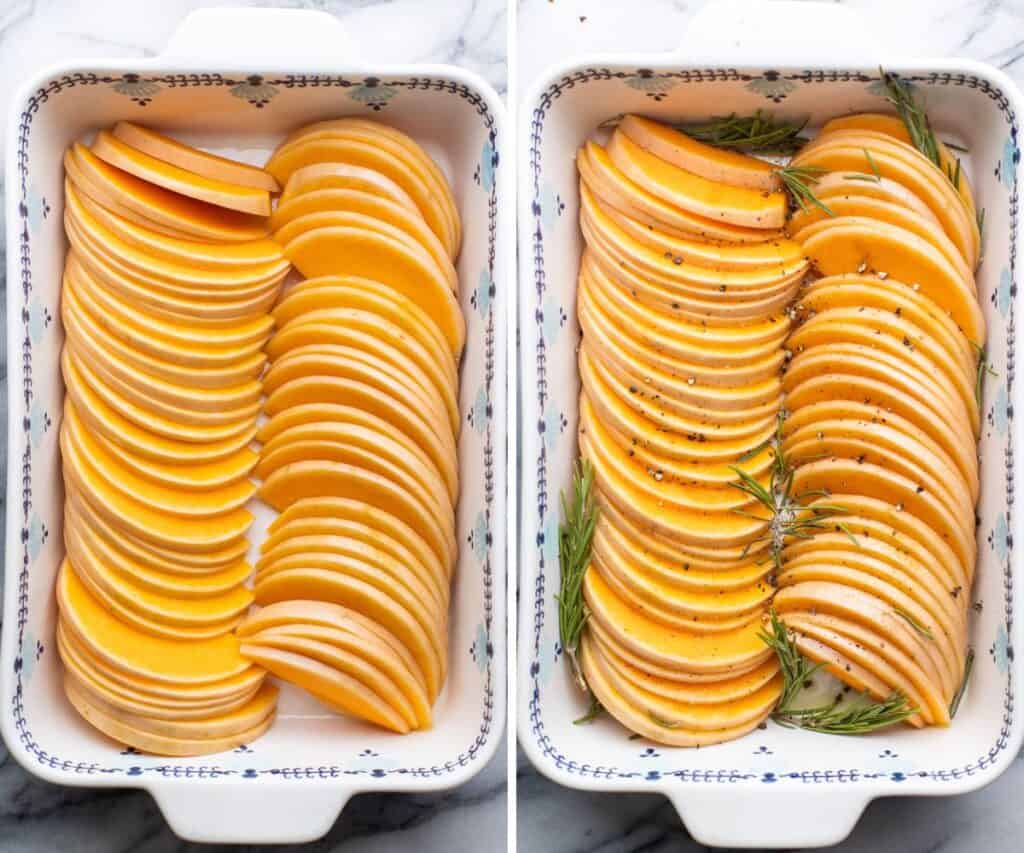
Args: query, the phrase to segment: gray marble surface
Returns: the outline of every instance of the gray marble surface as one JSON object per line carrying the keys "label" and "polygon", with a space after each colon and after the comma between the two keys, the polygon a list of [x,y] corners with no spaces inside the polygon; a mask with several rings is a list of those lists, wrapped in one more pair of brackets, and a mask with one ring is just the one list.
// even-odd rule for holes
{"label": "gray marble surface", "polygon": [[[46,64],[74,57],[146,56],[158,53],[179,20],[192,9],[204,6],[279,6],[313,8],[337,14],[357,44],[371,46],[380,62],[448,62],[479,72],[502,94],[506,89],[506,8],[504,0],[445,0],[437,4],[423,0],[286,0],[282,3],[179,0],[0,0],[0,107],[5,115],[9,98],[24,79]],[[172,834],[147,792],[63,788],[41,782],[23,771],[0,744],[0,853],[129,853],[256,849],[186,844]],[[451,793],[414,795],[362,795],[352,799],[329,834],[317,844],[300,847],[263,847],[259,850],[368,851],[414,850],[425,853],[465,849],[465,839],[473,839],[473,849],[486,853],[506,850],[506,751],[503,743],[489,766],[470,783]],[[0,424],[6,425],[6,342],[0,339]],[[6,479],[6,437],[0,444],[0,483]],[[0,336],[7,325],[0,321]]]}
{"label": "gray marble surface", "polygon": [[[660,795],[611,795],[563,789],[539,775],[520,751],[518,766],[517,829],[519,850],[534,853],[659,853],[708,849],[690,839],[674,808]],[[956,798],[887,799],[871,804],[850,837],[834,850],[852,853],[895,851],[902,853],[1011,853],[1024,849],[1024,812],[1019,794],[1024,785],[1024,763],[1019,756],[1007,772],[986,790]],[[677,47],[689,19],[704,3],[698,0],[612,0],[600,3],[578,0],[518,0],[517,86],[525,93],[545,67],[585,53],[619,51],[668,51]],[[840,0],[861,10],[870,22],[870,29],[903,56],[962,56],[986,61],[1008,72],[1019,85],[1024,85],[1024,2],[1012,0]]]}

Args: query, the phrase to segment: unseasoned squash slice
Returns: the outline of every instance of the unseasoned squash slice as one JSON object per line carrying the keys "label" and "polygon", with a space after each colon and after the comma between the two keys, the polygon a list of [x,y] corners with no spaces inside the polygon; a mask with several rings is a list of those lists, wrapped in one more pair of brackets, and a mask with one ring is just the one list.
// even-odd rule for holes
{"label": "unseasoned squash slice", "polygon": [[870,165],[865,159],[863,166],[868,172],[849,172],[843,171],[823,173],[814,185],[815,195],[821,200],[837,199],[852,195],[869,198],[898,206],[941,228],[941,223],[927,204],[911,190],[894,180],[876,175],[869,169]]}
{"label": "unseasoned squash slice", "polygon": [[581,177],[593,193],[608,205],[646,225],[663,231],[677,237],[745,243],[756,243],[782,236],[778,229],[747,228],[704,217],[666,201],[632,180],[615,165],[604,148],[589,140],[577,153],[577,164]]}
{"label": "unseasoned squash slice", "polygon": [[176,238],[137,223],[98,203],[75,187],[71,180],[65,179],[65,194],[68,201],[80,208],[122,241],[156,258],[180,265],[190,265],[194,268],[212,270],[257,268],[278,263],[284,259],[281,247],[272,239],[256,239],[244,242],[204,242],[194,239]]}
{"label": "unseasoned squash slice", "polygon": [[618,125],[620,131],[638,146],[665,161],[715,182],[765,191],[779,190],[779,181],[772,163],[739,153],[705,144],[667,125],[636,115],[626,115]]}
{"label": "unseasoned squash slice", "polygon": [[[355,213],[384,222],[408,235],[415,241],[445,270],[453,266],[444,246],[418,213],[381,195],[357,189],[334,188],[313,191],[294,196],[287,202],[277,207],[271,218],[271,226],[278,234],[295,220],[330,211],[343,211]],[[280,242],[287,242],[282,237],[278,237]]]}
{"label": "unseasoned squash slice", "polygon": [[253,742],[265,733],[272,723],[274,718],[273,710],[260,722],[252,727],[229,736],[202,738],[173,738],[140,729],[130,725],[88,701],[72,682],[65,680],[64,689],[68,699],[81,716],[102,732],[118,742],[132,747],[142,753],[166,756],[198,756],[228,751],[240,745]]}
{"label": "unseasoned squash slice", "polygon": [[425,679],[428,693],[432,701],[437,696],[443,678],[441,664],[426,632],[417,620],[403,607],[396,603],[391,595],[366,582],[350,576],[327,570],[308,568],[278,572],[261,583],[256,590],[256,601],[262,605],[291,600],[314,600],[338,604],[356,611],[374,620],[396,636],[409,649]]}
{"label": "unseasoned squash slice", "polygon": [[292,174],[303,167],[323,163],[335,163],[371,169],[382,174],[397,184],[412,198],[425,221],[446,248],[451,258],[458,253],[458,237],[450,211],[427,182],[404,160],[393,152],[366,142],[349,139],[312,139],[300,140],[277,151],[266,164],[266,169],[285,185]]}
{"label": "unseasoned squash slice", "polygon": [[620,130],[615,130],[607,147],[609,158],[626,176],[666,202],[706,218],[739,226],[768,229],[780,228],[785,222],[787,202],[784,193],[777,191],[771,192],[724,185],[679,168],[645,151],[633,142]]}
{"label": "unseasoned squash slice", "polygon": [[237,639],[231,635],[190,643],[183,643],[152,636],[127,626],[104,609],[88,591],[66,561],[62,564],[57,581],[57,599],[62,619],[78,641],[84,643],[94,654],[108,665],[126,673],[164,684],[208,684],[237,676],[251,666],[239,653]]}
{"label": "unseasoned squash slice", "polygon": [[265,548],[269,549],[292,536],[332,533],[356,534],[351,531],[364,527],[394,539],[411,552],[417,560],[430,568],[433,575],[442,576],[440,570],[448,571],[420,534],[396,515],[360,499],[323,497],[296,502],[275,519],[269,527]]}
{"label": "unseasoned squash slice", "polygon": [[404,208],[411,214],[422,218],[416,203],[410,195],[392,179],[374,169],[345,163],[333,162],[322,162],[303,167],[292,173],[284,187],[279,203],[282,207],[303,194],[332,189],[350,189],[366,192],[383,198]]}
{"label": "unseasoned squash slice", "polygon": [[315,497],[345,497],[356,496],[401,518],[423,536],[446,565],[455,559],[457,550],[452,531],[443,527],[434,516],[409,495],[384,478],[354,466],[335,462],[298,462],[283,467],[271,474],[261,487],[259,494],[265,501],[280,512],[301,499]]}
{"label": "unseasoned squash slice", "polygon": [[368,721],[392,731],[405,734],[410,730],[409,724],[398,712],[376,693],[354,677],[307,656],[266,646],[246,643],[243,647],[243,653],[283,680],[301,687],[330,708],[340,713]]}
{"label": "unseasoned squash slice", "polygon": [[213,154],[193,147],[148,128],[126,121],[118,121],[111,130],[112,136],[134,149],[164,162],[212,180],[277,193],[280,189],[274,177],[262,168]]}
{"label": "unseasoned squash slice", "polygon": [[222,180],[208,178],[151,156],[121,141],[108,131],[100,130],[90,150],[94,155],[108,164],[156,186],[215,206],[258,216],[268,216],[271,210],[269,194],[267,190],[229,183]]}
{"label": "unseasoned squash slice", "polygon": [[465,339],[465,323],[460,309],[443,276],[404,245],[374,232],[356,228],[326,227],[312,230],[295,239],[285,247],[285,253],[299,271],[307,278],[339,274],[349,274],[387,282],[421,307],[441,329],[455,357],[461,353]]}
{"label": "unseasoned squash slice", "polygon": [[137,224],[148,227],[154,222],[171,236],[212,241],[239,242],[259,239],[266,236],[269,230],[266,218],[229,210],[164,189],[104,161],[86,147],[76,143],[65,158],[65,167],[76,187],[99,203],[122,215],[126,215]]}
{"label": "unseasoned squash slice", "polygon": [[834,224],[809,237],[804,244],[805,250],[821,273],[825,276],[862,271],[867,268],[919,286],[922,291],[948,313],[969,339],[980,345],[985,342],[985,321],[969,281],[965,281],[947,261],[929,244],[910,232],[896,226],[859,222],[846,224]]}

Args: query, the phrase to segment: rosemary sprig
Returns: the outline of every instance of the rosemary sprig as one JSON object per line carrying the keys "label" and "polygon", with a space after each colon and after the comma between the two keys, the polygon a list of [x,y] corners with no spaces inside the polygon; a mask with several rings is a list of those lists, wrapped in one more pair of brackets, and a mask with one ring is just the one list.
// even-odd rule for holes
{"label": "rosemary sprig", "polygon": [[968,681],[972,671],[975,657],[974,649],[969,647],[965,661],[964,674],[960,685],[951,702],[949,709],[949,715],[952,720],[955,717],[960,705],[966,689]]}
{"label": "rosemary sprig", "polygon": [[887,72],[880,68],[879,72],[886,89],[889,102],[895,107],[906,127],[912,144],[935,165],[941,169],[941,165],[939,144],[924,108],[917,102],[908,83],[902,80],[895,74]]}
{"label": "rosemary sprig", "polygon": [[561,500],[563,518],[559,531],[560,591],[555,597],[558,604],[560,637],[563,650],[570,660],[575,681],[585,693],[589,691],[578,660],[579,644],[583,629],[590,614],[582,595],[583,580],[589,563],[592,540],[597,519],[597,510],[593,495],[594,470],[590,461],[582,458],[574,470],[572,496],[569,502],[562,493]]}
{"label": "rosemary sprig", "polygon": [[999,375],[993,368],[987,358],[987,349],[978,345],[976,342],[971,341],[971,346],[975,349],[977,357],[977,362],[975,392],[975,396],[979,409],[982,405],[983,399],[983,394],[984,378],[986,374],[995,378]]}
{"label": "rosemary sprig", "polygon": [[985,208],[976,209],[976,220],[979,232],[979,236],[983,238],[984,237],[985,215]]}
{"label": "rosemary sprig", "polygon": [[801,211],[807,211],[810,206],[816,206],[830,216],[835,216],[834,212],[823,202],[817,197],[812,188],[825,170],[817,167],[798,167],[788,166],[775,169],[774,174],[778,176],[785,188]]}
{"label": "rosemary sprig", "polygon": [[868,150],[864,147],[863,151],[874,178],[876,182],[881,182],[881,174],[872,156]]}
{"label": "rosemary sprig", "polygon": [[[816,532],[826,530],[835,523],[828,520],[847,511],[844,507],[820,501],[810,508],[803,505],[806,501],[827,497],[825,493],[818,490],[794,493],[793,486],[795,472],[790,466],[782,450],[782,428],[785,414],[780,413],[775,434],[771,440],[774,456],[769,483],[764,485],[737,465],[730,466],[740,481],[729,484],[752,498],[766,514],[762,515],[743,509],[732,510],[735,514],[768,523],[767,533],[747,544],[748,549],[758,543],[768,543],[771,555],[777,570],[781,570],[781,553],[789,539],[808,539]],[[856,544],[856,537],[841,523],[840,527]]]}
{"label": "rosemary sprig", "polygon": [[740,116],[734,113],[727,116],[715,116],[708,123],[679,125],[678,129],[692,138],[719,148],[746,151],[772,152],[782,154],[793,154],[807,142],[807,138],[800,135],[808,121],[796,124],[776,119],[770,115],[759,110],[750,116]]}
{"label": "rosemary sprig", "polygon": [[915,632],[928,639],[934,642],[934,635],[930,629],[923,625],[914,617],[908,612],[902,608],[898,607],[894,607],[893,612],[907,622]]}
{"label": "rosemary sprig", "polygon": [[770,630],[763,631],[758,635],[777,655],[783,677],[783,688],[772,718],[779,724],[791,728],[799,728],[829,734],[860,735],[896,724],[918,712],[901,692],[895,691],[879,703],[863,693],[858,702],[842,705],[838,699],[831,704],[800,708],[795,705],[804,688],[810,686],[812,677],[822,668],[822,664],[812,664],[799,652],[787,627],[772,609],[770,613]]}
{"label": "rosemary sprig", "polygon": [[588,709],[584,715],[573,721],[573,725],[584,725],[590,723],[600,715],[604,709],[597,697],[590,693],[590,704]]}

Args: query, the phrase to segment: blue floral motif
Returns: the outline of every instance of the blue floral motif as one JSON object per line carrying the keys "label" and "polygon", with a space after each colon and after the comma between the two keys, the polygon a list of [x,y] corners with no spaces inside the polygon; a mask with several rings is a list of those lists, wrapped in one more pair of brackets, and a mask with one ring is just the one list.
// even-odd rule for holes
{"label": "blue floral motif", "polygon": [[1011,133],[1005,140],[1001,157],[996,169],[996,175],[1007,189],[1012,188],[1015,176],[1016,166],[1020,158],[1020,150],[1017,144],[1015,133]]}
{"label": "blue floral motif", "polygon": [[30,560],[34,562],[49,538],[49,530],[41,518],[38,513],[33,513],[27,532],[27,543]]}
{"label": "blue floral motif", "polygon": [[28,326],[30,336],[34,344],[38,345],[42,339],[45,332],[52,325],[53,317],[48,308],[38,299],[33,299],[29,309],[29,319]]}
{"label": "blue floral motif", "polygon": [[559,522],[556,513],[549,513],[546,520],[542,534],[543,540],[540,544],[542,548],[542,554],[546,565],[557,566],[559,557]]}
{"label": "blue floral motif", "polygon": [[470,649],[471,656],[481,673],[485,671],[488,662],[493,653],[493,648],[490,642],[487,630],[483,622],[480,622],[477,627],[474,641]]}
{"label": "blue floral motif", "polygon": [[557,445],[559,438],[565,430],[568,424],[566,417],[553,400],[548,406],[544,416],[539,426],[545,444],[549,452],[553,452]]}
{"label": "blue floral motif", "polygon": [[229,90],[231,95],[247,102],[258,109],[263,109],[278,93],[278,88],[266,82],[261,75],[250,75],[242,82],[235,85]]}
{"label": "blue floral motif", "polygon": [[160,84],[150,80],[145,80],[135,73],[125,73],[121,79],[111,85],[114,91],[129,98],[139,106],[147,106],[161,89]]}
{"label": "blue floral motif", "polygon": [[480,181],[485,191],[490,192],[494,185],[495,175],[498,162],[498,154],[494,146],[493,141],[489,138],[484,144],[482,149],[479,170]]}
{"label": "blue floral motif", "polygon": [[474,525],[469,536],[469,541],[472,549],[478,560],[482,562],[486,556],[489,544],[489,533],[486,514],[481,510],[478,514]]}
{"label": "blue floral motif", "polygon": [[568,318],[566,313],[562,306],[552,299],[549,299],[545,304],[542,310],[543,317],[542,332],[545,343],[549,346],[553,346],[559,331],[565,324]]}
{"label": "blue floral motif", "polygon": [[1000,512],[997,517],[995,525],[988,538],[990,546],[998,556],[1001,561],[1005,560],[1009,551],[1010,539],[1010,534],[1006,512]]}
{"label": "blue floral motif", "polygon": [[52,208],[44,196],[40,195],[34,186],[30,186],[27,191],[26,199],[24,203],[26,216],[30,230],[33,234],[37,234],[44,223],[48,218]]}
{"label": "blue floral motif", "polygon": [[1009,639],[1005,624],[1001,623],[998,627],[995,639],[989,651],[999,671],[1002,675],[1006,675],[1009,669],[1010,662],[1013,658],[1013,650],[1009,643]]}
{"label": "blue floral motif", "polygon": [[746,88],[765,97],[774,103],[781,103],[796,87],[796,83],[790,80],[784,79],[778,71],[772,70],[766,70],[763,75],[752,80],[746,84]]}
{"label": "blue floral motif", "polygon": [[1005,435],[1007,429],[1011,411],[1011,405],[1005,383],[1000,383],[995,399],[989,412],[988,419],[990,424],[994,426],[1001,435]]}
{"label": "blue floral motif", "polygon": [[624,79],[625,84],[655,101],[661,101],[676,84],[676,81],[668,77],[658,76],[653,70],[641,68],[635,74]]}
{"label": "blue floral motif", "polygon": [[41,642],[37,640],[31,629],[27,628],[24,632],[20,654],[17,660],[16,666],[20,666],[21,677],[25,683],[29,682],[35,670],[35,664],[43,655],[45,648]]}
{"label": "blue floral motif", "polygon": [[485,385],[480,385],[472,406],[466,415],[469,423],[478,434],[482,434],[485,430],[490,412]]}
{"label": "blue floral motif", "polygon": [[550,233],[565,210],[565,204],[561,197],[550,184],[545,184],[541,191],[539,199],[541,223],[545,232]]}
{"label": "blue floral motif", "polygon": [[378,77],[369,77],[364,80],[363,84],[349,91],[348,95],[351,99],[371,108],[375,111],[381,111],[398,92],[397,88],[383,85]]}
{"label": "blue floral motif", "polygon": [[34,401],[29,417],[29,422],[28,426],[33,446],[38,448],[52,424],[52,420],[43,407],[41,402],[38,399]]}
{"label": "blue floral motif", "polygon": [[1002,317],[1006,317],[1010,307],[1015,290],[1011,274],[1008,267],[1003,267],[1000,273],[1000,277],[999,284],[993,293],[991,299]]}
{"label": "blue floral motif", "polygon": [[478,282],[478,284],[471,297],[471,303],[479,313],[481,317],[486,317],[490,309],[495,293],[495,287],[489,267],[485,267],[481,272]]}

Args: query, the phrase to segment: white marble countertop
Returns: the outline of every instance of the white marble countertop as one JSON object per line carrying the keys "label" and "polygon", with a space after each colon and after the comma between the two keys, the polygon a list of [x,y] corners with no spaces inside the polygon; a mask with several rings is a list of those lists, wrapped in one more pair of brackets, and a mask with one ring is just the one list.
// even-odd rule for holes
{"label": "white marble countertop", "polygon": [[[539,775],[519,751],[517,827],[519,850],[531,853],[653,853],[707,850],[688,837],[674,808],[660,795],[612,795],[562,789]],[[689,19],[704,3],[699,0],[518,0],[518,48],[517,87],[524,94],[547,66],[587,53],[667,51],[677,48]],[[875,853],[879,851],[969,853],[1009,853],[1021,850],[1024,821],[1017,785],[1024,786],[1024,762],[1019,758],[999,780],[982,791],[956,798],[888,799],[871,804],[847,842],[830,849],[847,853]],[[906,56],[965,56],[997,65],[1024,86],[1024,2],[1012,0],[838,0],[863,11],[873,31]]]}
{"label": "white marble countertop", "polygon": [[[348,29],[354,44],[371,47],[380,62],[447,62],[478,72],[503,94],[506,88],[506,5],[504,0],[443,0],[445,14],[436,14],[440,5],[426,0],[285,0],[281,2],[246,2],[187,0],[0,0],[0,103],[5,115],[8,101],[21,82],[42,66],[61,60],[83,57],[146,56],[158,53],[182,16],[201,6],[282,6],[318,9],[336,14]],[[215,850],[244,851],[254,849],[186,844],[172,834],[147,792],[62,788],[41,782],[24,772],[0,744],[0,852],[49,853],[74,850],[78,853],[164,853],[168,851]],[[465,839],[473,839],[474,849],[488,853],[506,850],[506,751],[503,743],[489,766],[470,783],[451,793],[415,795],[364,795],[353,798],[330,833],[314,846],[298,848],[260,848],[278,850],[357,851],[370,853],[407,849],[430,853],[465,849]],[[0,424],[6,424],[5,322],[0,322]],[[0,443],[0,468],[6,468],[6,440]]]}

